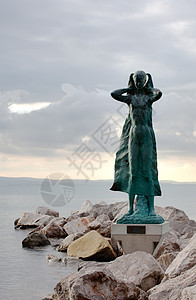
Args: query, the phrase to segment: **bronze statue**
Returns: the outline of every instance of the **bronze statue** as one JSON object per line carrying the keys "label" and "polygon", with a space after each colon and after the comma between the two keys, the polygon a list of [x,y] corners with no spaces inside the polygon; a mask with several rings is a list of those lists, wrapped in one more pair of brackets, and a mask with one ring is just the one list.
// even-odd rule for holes
{"label": "bronze statue", "polygon": [[[138,71],[131,74],[128,83],[128,88],[119,89],[112,92],[111,95],[116,100],[126,103],[129,108],[129,114],[124,124],[119,149],[116,154],[115,167],[115,177],[111,190],[125,192],[129,194],[129,211],[119,223],[127,223],[130,219],[134,224],[134,219],[137,219],[136,223],[141,221],[145,214],[145,221],[152,223],[162,223],[163,219],[159,221],[155,220],[157,216],[154,210],[154,196],[161,196],[161,191],[158,179],[156,143],[152,123],[152,104],[161,98],[162,94],[160,90],[153,88],[153,84],[151,75],[142,71]],[[136,194],[138,199],[146,198],[148,203],[148,210],[146,213],[142,210],[137,209],[133,212],[133,205]]]}

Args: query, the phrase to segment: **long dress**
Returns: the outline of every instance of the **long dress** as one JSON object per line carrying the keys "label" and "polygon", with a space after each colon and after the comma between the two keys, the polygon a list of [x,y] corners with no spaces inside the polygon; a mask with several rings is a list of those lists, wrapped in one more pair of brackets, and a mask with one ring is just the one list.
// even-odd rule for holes
{"label": "long dress", "polygon": [[137,175],[134,178],[131,173],[131,164],[134,158],[134,153],[131,153],[130,144],[131,146],[131,136],[130,132],[132,125],[131,117],[129,111],[129,114],[125,121],[122,132],[119,149],[116,154],[115,165],[115,171],[114,182],[110,190],[116,191],[120,191],[135,195],[146,195],[161,196],[161,191],[160,186],[158,180],[157,159],[157,155],[156,146],[155,136],[152,124],[152,105],[150,105],[148,109],[149,109],[149,116],[148,125],[151,129],[152,147],[151,152],[152,150],[151,171],[151,177],[148,181],[146,178],[143,171],[142,164],[141,154],[139,154]]}

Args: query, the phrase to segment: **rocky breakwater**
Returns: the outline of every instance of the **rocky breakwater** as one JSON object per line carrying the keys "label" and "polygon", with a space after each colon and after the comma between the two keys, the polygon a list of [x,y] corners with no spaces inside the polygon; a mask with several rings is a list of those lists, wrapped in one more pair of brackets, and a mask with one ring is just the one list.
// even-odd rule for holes
{"label": "rocky breakwater", "polygon": [[[39,246],[43,246],[50,243],[53,239],[58,240],[54,243],[59,245],[55,250],[66,252],[69,245],[74,241],[91,231],[96,231],[104,241],[106,243],[108,243],[111,248],[115,253],[116,256],[123,254],[121,248],[115,241],[111,239],[111,225],[118,213],[126,206],[126,202],[117,202],[119,203],[107,205],[104,201],[93,205],[90,201],[86,201],[82,206],[80,210],[72,213],[69,217],[59,217],[59,213],[49,208],[44,207],[40,207],[34,212],[26,212],[14,222],[15,229],[33,229],[22,244],[25,247],[33,248]],[[40,237],[43,238],[43,234],[45,237],[44,241],[49,240],[45,243],[40,243]],[[114,259],[114,255],[112,254],[110,259]],[[36,243],[36,238],[39,241]],[[106,252],[108,253],[106,246]]]}
{"label": "rocky breakwater", "polygon": [[188,300],[192,300],[196,299],[196,233],[194,235],[185,248],[177,255],[173,261],[166,270],[164,277],[160,285],[156,286],[148,291],[149,295],[149,299],[152,300],[162,299],[164,300],[168,299],[173,300],[179,299]]}
{"label": "rocky breakwater", "polygon": [[[27,235],[28,240],[27,247],[33,247],[46,245],[55,238],[57,245],[56,250],[66,252],[68,255],[66,259],[48,255],[48,261],[55,263],[63,263],[65,266],[73,260],[78,262],[79,266],[77,271],[68,276],[61,279],[54,289],[54,293],[47,296],[43,299],[71,299],[140,299],[161,299],[165,300],[184,299],[195,299],[195,295],[196,283],[195,278],[196,250],[196,222],[190,220],[184,212],[173,207],[166,207],[164,208],[156,207],[156,212],[170,222],[170,232],[163,241],[159,249],[154,256],[141,251],[126,255],[122,255],[122,250],[119,244],[111,239],[111,224],[124,214],[127,210],[127,202],[119,202],[109,205],[104,202],[93,204],[87,200],[82,206],[80,210],[74,212],[67,218],[59,217],[58,213],[46,208],[38,208],[35,213],[26,213],[20,218],[15,221],[15,229],[26,229],[31,228],[34,230]],[[78,257],[88,261],[81,263]],[[23,247],[27,243],[23,241]],[[35,237],[36,242],[31,240]]]}
{"label": "rocky breakwater", "polygon": [[68,235],[63,228],[66,222],[64,217],[60,218],[59,213],[51,209],[44,207],[38,207],[35,213],[26,212],[19,218],[14,222],[15,229],[33,229],[22,242],[22,246],[25,247],[32,248],[44,246],[51,244],[50,239],[48,238],[53,238],[57,239],[64,238]]}

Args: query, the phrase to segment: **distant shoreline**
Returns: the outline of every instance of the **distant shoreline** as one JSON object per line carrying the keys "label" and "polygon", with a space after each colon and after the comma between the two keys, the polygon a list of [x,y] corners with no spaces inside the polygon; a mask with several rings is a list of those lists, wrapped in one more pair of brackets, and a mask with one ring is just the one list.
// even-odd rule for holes
{"label": "distant shoreline", "polygon": [[[0,181],[6,180],[10,180],[31,181],[29,180],[36,181],[43,181],[45,178],[26,177],[12,177],[0,176]],[[160,180],[160,183],[167,184],[196,184],[196,182],[177,181],[169,180]],[[89,182],[111,182],[114,180],[112,179],[90,179]],[[86,180],[84,179],[78,179],[70,178],[74,181],[86,182]]]}

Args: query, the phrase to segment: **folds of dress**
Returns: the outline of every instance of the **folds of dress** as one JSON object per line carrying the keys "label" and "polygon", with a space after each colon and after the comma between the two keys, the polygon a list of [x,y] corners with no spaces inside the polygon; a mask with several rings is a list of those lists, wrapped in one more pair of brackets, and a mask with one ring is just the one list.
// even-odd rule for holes
{"label": "folds of dress", "polygon": [[[120,191],[135,195],[146,195],[161,196],[161,191],[160,186],[158,181],[157,158],[156,143],[155,136],[152,124],[152,104],[148,103],[146,108],[148,111],[148,131],[150,131],[150,138],[151,140],[149,144],[150,149],[147,151],[152,154],[148,157],[150,167],[148,171],[148,176],[146,176],[144,168],[144,160],[143,155],[140,148],[136,156],[132,147],[133,140],[132,129],[133,131],[132,117],[133,109],[132,104],[129,104],[129,114],[125,121],[122,132],[119,149],[116,154],[115,165],[115,171],[114,182],[110,190],[116,191]],[[137,165],[137,172],[133,175],[133,165]]]}

